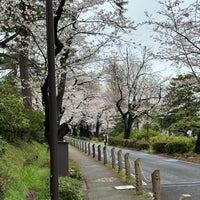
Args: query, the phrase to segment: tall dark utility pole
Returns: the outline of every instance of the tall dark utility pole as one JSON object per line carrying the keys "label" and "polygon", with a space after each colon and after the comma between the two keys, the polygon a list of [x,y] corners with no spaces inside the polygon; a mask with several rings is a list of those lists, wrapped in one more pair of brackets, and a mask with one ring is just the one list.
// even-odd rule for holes
{"label": "tall dark utility pole", "polygon": [[48,75],[49,97],[49,113],[45,113],[50,115],[49,116],[49,130],[50,152],[50,187],[51,199],[54,200],[58,200],[58,155],[57,157],[58,152],[58,148],[57,127],[57,105],[56,94],[55,73],[55,59],[54,42],[55,44],[54,30],[53,9],[52,0],[46,0],[46,12],[47,34],[47,43],[48,65]]}

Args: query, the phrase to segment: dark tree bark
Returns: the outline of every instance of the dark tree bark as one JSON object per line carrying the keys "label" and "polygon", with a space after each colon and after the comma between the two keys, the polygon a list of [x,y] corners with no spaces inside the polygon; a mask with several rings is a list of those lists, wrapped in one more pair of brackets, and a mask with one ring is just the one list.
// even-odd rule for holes
{"label": "dark tree bark", "polygon": [[[62,107],[63,102],[63,98],[65,90],[66,78],[66,72],[63,72],[60,77],[60,80],[58,84],[57,106],[57,118],[58,132],[59,136],[58,139],[61,140],[61,135],[66,134],[70,130],[68,125],[65,123],[60,125],[60,122],[65,110],[66,109]],[[45,129],[45,137],[48,143],[49,143],[49,106],[48,102],[49,94],[48,88],[49,90],[48,81],[48,74],[43,85],[41,88],[42,94],[42,99],[43,105],[45,112],[45,123],[44,121]],[[64,46],[62,42],[59,40],[57,32],[58,28],[58,24],[63,12],[63,8],[65,4],[66,1],[65,0],[61,0],[58,8],[56,12],[56,14],[54,18],[54,25],[55,45],[55,56],[56,56],[60,53]],[[69,54],[69,50],[67,50],[64,54],[62,59],[60,63],[64,63],[67,59]],[[67,41],[69,46],[71,43],[71,39]]]}
{"label": "dark tree bark", "polygon": [[24,105],[27,110],[31,110],[32,108],[32,96],[30,87],[29,78],[28,65],[28,58],[26,54],[25,56],[22,52],[19,57],[20,74],[21,83],[22,87],[22,94]]}
{"label": "dark tree bark", "polygon": [[48,97],[49,99],[48,90],[48,76],[47,76],[43,85],[41,88],[42,96],[42,101],[44,109],[45,115],[45,119],[44,123],[45,129],[45,135],[44,133],[47,142],[49,145],[49,104]]}
{"label": "dark tree bark", "polygon": [[198,135],[195,148],[195,153],[200,154],[200,134],[198,134]]}
{"label": "dark tree bark", "polygon": [[96,124],[96,128],[95,137],[99,138],[97,137],[99,137],[99,133],[101,125],[101,123],[99,119],[98,118]]}
{"label": "dark tree bark", "polygon": [[116,104],[116,106],[122,117],[124,125],[124,137],[125,139],[129,139],[131,133],[132,127],[132,125],[134,121],[135,117],[128,112],[124,113],[121,108],[122,97]]}
{"label": "dark tree bark", "polygon": [[[23,102],[26,110],[31,110],[32,108],[32,94],[30,86],[29,74],[29,70],[28,66],[29,62],[28,52],[29,40],[29,35],[28,31],[22,28],[20,34],[21,34],[23,38],[21,42],[21,49],[19,53],[19,67],[21,84],[22,88],[21,90],[22,92]],[[31,135],[30,131],[26,131],[23,135],[23,139],[26,143],[27,142],[30,140]]]}
{"label": "dark tree bark", "polygon": [[99,133],[101,125],[102,125],[100,121],[101,118],[104,110],[103,109],[101,113],[100,111],[97,115],[96,128],[95,137],[99,138],[97,137],[99,137]]}
{"label": "dark tree bark", "polygon": [[124,132],[125,130],[124,134],[124,138],[126,139],[129,139],[131,133],[132,127],[133,121],[134,123],[134,118],[131,116],[133,115],[131,115],[127,113],[127,115],[126,113],[123,117],[124,127]]}

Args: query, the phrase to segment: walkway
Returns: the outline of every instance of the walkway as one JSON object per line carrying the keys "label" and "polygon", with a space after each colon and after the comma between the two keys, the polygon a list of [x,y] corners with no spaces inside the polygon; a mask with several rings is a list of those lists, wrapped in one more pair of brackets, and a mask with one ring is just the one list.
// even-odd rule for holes
{"label": "walkway", "polygon": [[82,173],[84,177],[85,187],[84,185],[85,193],[84,200],[146,200],[151,199],[142,195],[137,195],[135,194],[135,190],[119,190],[115,189],[115,186],[121,186],[125,184],[121,182],[121,181],[119,177],[117,177],[111,169],[103,165],[103,163],[95,160],[84,153],[80,151],[74,147],[70,145],[69,146],[69,155],[70,159],[74,160],[79,166]]}

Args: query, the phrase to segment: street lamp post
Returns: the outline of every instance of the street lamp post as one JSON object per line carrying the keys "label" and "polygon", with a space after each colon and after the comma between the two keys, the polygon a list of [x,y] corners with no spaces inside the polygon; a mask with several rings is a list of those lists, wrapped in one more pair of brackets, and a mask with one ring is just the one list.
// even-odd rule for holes
{"label": "street lamp post", "polygon": [[55,42],[54,33],[54,26],[53,13],[53,9],[52,0],[46,0],[46,10],[47,42],[48,66],[48,74],[49,96],[49,113],[45,113],[50,115],[49,116],[49,127],[50,155],[50,189],[51,199],[54,200],[58,200],[58,158],[57,154],[58,154],[57,122],[57,105],[56,94],[55,73],[55,61],[54,40]]}

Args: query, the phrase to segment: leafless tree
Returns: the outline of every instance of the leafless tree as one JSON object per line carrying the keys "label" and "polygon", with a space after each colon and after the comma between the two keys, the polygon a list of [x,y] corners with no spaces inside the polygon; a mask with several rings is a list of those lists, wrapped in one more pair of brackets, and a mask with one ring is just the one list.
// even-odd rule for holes
{"label": "leafless tree", "polygon": [[161,86],[158,80],[154,74],[151,71],[149,64],[150,58],[148,50],[145,47],[140,59],[132,54],[127,50],[125,56],[123,56],[121,60],[117,59],[111,61],[107,69],[107,74],[109,74],[107,78],[107,83],[109,92],[110,100],[114,103],[122,118],[124,123],[124,138],[128,139],[130,135],[134,121],[135,121],[141,117],[148,114],[161,99]]}

